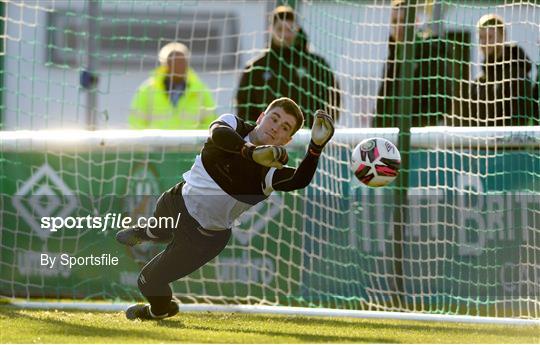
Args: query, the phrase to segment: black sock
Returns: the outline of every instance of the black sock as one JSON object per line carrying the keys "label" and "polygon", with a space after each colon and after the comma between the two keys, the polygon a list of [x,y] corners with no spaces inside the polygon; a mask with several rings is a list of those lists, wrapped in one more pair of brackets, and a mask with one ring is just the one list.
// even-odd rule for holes
{"label": "black sock", "polygon": [[171,300],[169,297],[159,296],[148,296],[146,297],[150,304],[150,309],[151,313],[155,316],[162,316],[168,314],[170,310],[170,304]]}

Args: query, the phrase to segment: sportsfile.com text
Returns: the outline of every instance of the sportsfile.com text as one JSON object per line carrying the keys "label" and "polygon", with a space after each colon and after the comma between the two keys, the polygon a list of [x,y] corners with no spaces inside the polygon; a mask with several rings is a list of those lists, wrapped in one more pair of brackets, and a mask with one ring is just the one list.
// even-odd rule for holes
{"label": "sportsfile.com text", "polygon": [[53,232],[55,232],[61,229],[70,230],[78,229],[82,230],[87,229],[96,229],[103,232],[109,229],[121,229],[133,226],[141,228],[176,228],[179,222],[180,214],[178,214],[176,218],[172,217],[138,217],[134,219],[128,216],[123,217],[120,213],[108,213],[103,216],[93,216],[91,215],[75,217],[40,217],[41,228]]}

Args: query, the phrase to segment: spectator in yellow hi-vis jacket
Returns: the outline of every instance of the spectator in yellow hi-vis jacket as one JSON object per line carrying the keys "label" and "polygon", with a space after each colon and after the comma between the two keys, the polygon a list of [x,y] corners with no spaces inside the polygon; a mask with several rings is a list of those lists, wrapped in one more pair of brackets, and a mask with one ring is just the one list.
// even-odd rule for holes
{"label": "spectator in yellow hi-vis jacket", "polygon": [[207,129],[212,121],[216,119],[215,110],[215,103],[208,88],[189,66],[189,49],[184,45],[177,42],[166,44],[159,52],[159,58],[160,66],[153,71],[151,77],[144,82],[138,89],[131,103],[131,112],[129,118],[129,124],[132,129]]}

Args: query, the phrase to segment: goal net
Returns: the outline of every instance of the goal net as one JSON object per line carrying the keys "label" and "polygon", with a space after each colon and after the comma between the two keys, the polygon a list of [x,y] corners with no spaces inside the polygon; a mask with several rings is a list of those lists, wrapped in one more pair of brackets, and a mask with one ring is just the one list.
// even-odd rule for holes
{"label": "goal net", "polygon": [[[155,2],[129,1],[10,1],[0,3],[3,44],[0,54],[0,187],[0,294],[12,299],[141,300],[137,287],[138,271],[164,247],[153,243],[126,249],[113,241],[123,219],[149,219],[158,196],[179,181],[206,140],[205,119],[232,112],[255,118],[271,99],[289,95],[303,107],[309,126],[315,108],[326,108],[336,119],[337,133],[320,160],[318,170],[309,188],[289,193],[277,193],[242,216],[225,251],[207,266],[172,284],[175,296],[184,303],[263,305],[540,319],[540,124],[538,94],[540,7],[535,1],[499,2],[407,1],[393,6],[390,1],[293,1],[296,39],[288,49],[271,46],[272,12],[282,1],[187,1]],[[385,137],[398,145],[403,158],[401,174],[393,185],[375,189],[361,185],[350,171],[350,152],[356,144],[367,137]],[[185,86],[168,93],[158,52],[170,42],[183,42],[189,49],[190,78]],[[311,134],[306,126],[288,147],[291,166],[299,165]],[[136,93],[149,84],[162,89],[162,98]],[[132,121],[134,114],[143,118],[143,128]],[[176,103],[165,111],[158,102]],[[173,120],[152,122],[169,114]]]}

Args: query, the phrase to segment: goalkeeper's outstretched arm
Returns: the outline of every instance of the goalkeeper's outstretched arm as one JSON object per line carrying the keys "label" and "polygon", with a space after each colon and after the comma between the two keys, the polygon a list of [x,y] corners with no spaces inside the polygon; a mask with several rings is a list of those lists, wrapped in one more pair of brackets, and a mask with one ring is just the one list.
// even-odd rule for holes
{"label": "goalkeeper's outstretched arm", "polygon": [[273,176],[272,183],[274,190],[283,191],[290,191],[304,188],[308,186],[314,176],[318,163],[320,155],[324,147],[334,134],[334,127],[332,118],[324,111],[318,110],[315,115],[316,118],[312,130],[312,137],[306,155],[297,169],[286,167],[275,172]]}
{"label": "goalkeeper's outstretched arm", "polygon": [[224,151],[232,153],[236,153],[263,166],[281,169],[288,161],[288,156],[284,147],[276,145],[255,145],[245,141],[228,123],[217,121],[210,126],[211,135],[211,139],[218,148]]}

